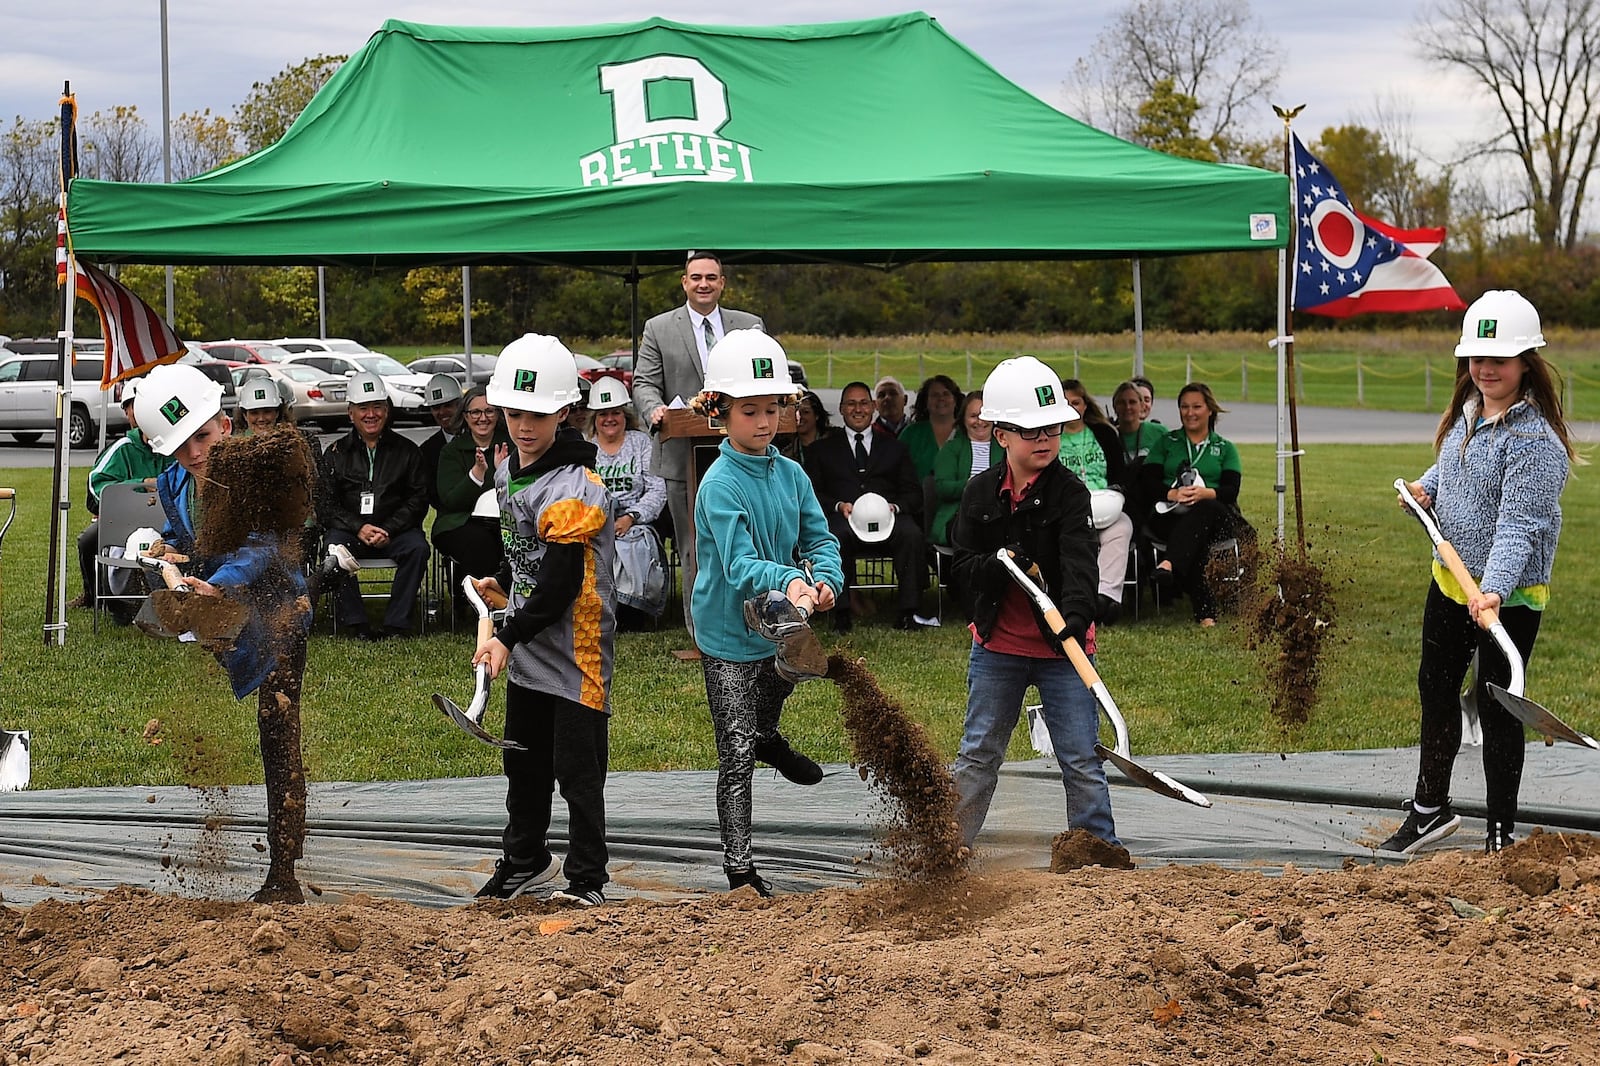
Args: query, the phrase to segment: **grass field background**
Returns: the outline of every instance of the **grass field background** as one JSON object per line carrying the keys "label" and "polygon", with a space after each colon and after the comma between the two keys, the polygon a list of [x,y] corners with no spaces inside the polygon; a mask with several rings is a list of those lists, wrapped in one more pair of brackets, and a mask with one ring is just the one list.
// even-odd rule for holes
{"label": "grass field background", "polygon": [[[1081,335],[968,334],[863,338],[781,337],[787,352],[804,363],[812,388],[837,388],[857,378],[872,383],[891,373],[911,390],[935,372],[950,375],[964,390],[980,387],[989,370],[1004,358],[1025,353],[1041,357],[1064,377],[1078,377],[1097,395],[1108,399],[1120,382],[1133,374],[1134,339],[1131,334]],[[1406,411],[1437,411],[1445,406],[1454,377],[1456,334],[1441,331],[1399,330],[1371,333],[1311,329],[1296,336],[1297,400],[1312,405]],[[1144,369],[1161,397],[1171,398],[1189,380],[1207,381],[1221,401],[1276,402],[1277,367],[1268,335],[1240,333],[1190,334],[1150,331],[1144,336]],[[1545,354],[1565,379],[1568,418],[1600,420],[1600,331],[1552,330]],[[572,341],[572,350],[598,355],[630,346],[624,337]],[[403,361],[447,350],[434,346],[387,349]]]}
{"label": "grass field background", "polygon": [[[1186,604],[1145,617],[1104,631],[1099,669],[1129,722],[1135,753],[1358,749],[1412,744],[1416,739],[1417,627],[1429,570],[1425,534],[1394,505],[1390,481],[1420,473],[1431,459],[1426,446],[1315,446],[1304,459],[1308,539],[1334,585],[1339,620],[1325,662],[1323,697],[1305,726],[1284,731],[1268,713],[1260,652],[1246,649],[1237,618],[1206,632],[1193,625]],[[48,531],[49,470],[0,470],[0,483],[18,488],[19,518],[3,544],[3,634],[0,638],[0,726],[33,730],[33,787],[259,781],[252,700],[233,701],[221,672],[202,650],[115,626],[91,633],[89,612],[74,609],[65,647],[45,647],[42,635]],[[310,775],[317,780],[413,779],[498,773],[497,754],[460,733],[431,706],[430,693],[471,694],[469,629],[377,645],[333,639],[322,623],[312,640],[304,701],[305,741]],[[716,760],[699,667],[670,657],[688,638],[680,627],[618,637],[610,763],[615,770],[711,768]],[[1600,675],[1594,668],[1594,635],[1600,628],[1600,578],[1584,551],[1600,521],[1600,474],[1580,466],[1564,495],[1565,528],[1548,611],[1529,673],[1528,694],[1588,733],[1600,732]],[[906,634],[887,627],[893,604],[883,598],[880,617],[858,625],[845,647],[865,659],[891,694],[928,727],[941,752],[955,754],[965,705],[966,634],[947,599],[944,629]],[[849,758],[833,686],[819,681],[800,687],[785,711],[784,729],[798,747],[826,761]],[[1245,445],[1243,507],[1263,534],[1271,535],[1271,448]],[[498,729],[501,699],[498,686],[488,722]],[[1029,753],[1020,730],[1011,754]],[[76,507],[70,517],[74,534],[85,519]]]}

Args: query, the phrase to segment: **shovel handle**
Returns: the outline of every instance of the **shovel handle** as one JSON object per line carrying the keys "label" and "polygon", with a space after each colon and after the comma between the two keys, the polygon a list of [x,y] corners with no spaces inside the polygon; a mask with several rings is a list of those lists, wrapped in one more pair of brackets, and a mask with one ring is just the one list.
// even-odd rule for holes
{"label": "shovel handle", "polygon": [[0,500],[11,499],[15,497],[15,489],[7,487],[5,488],[0,488]]}
{"label": "shovel handle", "polygon": [[[1480,587],[1449,540],[1444,537],[1428,508],[1424,508],[1411,493],[1405,479],[1399,478],[1393,484],[1402,502],[1416,516],[1430,536],[1439,557],[1469,600],[1481,594]],[[1517,696],[1522,696],[1525,684],[1525,670],[1522,658],[1498,617],[1498,612],[1492,608],[1477,612],[1477,624],[1492,636],[1510,666],[1511,675],[1507,690]]]}

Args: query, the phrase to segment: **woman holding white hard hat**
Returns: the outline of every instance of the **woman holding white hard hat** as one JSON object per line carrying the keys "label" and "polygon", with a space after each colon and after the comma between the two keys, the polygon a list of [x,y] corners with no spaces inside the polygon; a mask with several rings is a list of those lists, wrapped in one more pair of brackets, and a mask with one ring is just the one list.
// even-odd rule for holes
{"label": "woman holding white hard hat", "polygon": [[619,379],[607,376],[592,383],[588,403],[592,419],[592,440],[596,447],[596,471],[605,483],[613,501],[616,544],[614,584],[619,607],[618,628],[643,628],[641,613],[650,625],[663,613],[667,600],[665,551],[660,537],[653,525],[667,505],[666,481],[651,472],[651,441],[640,427],[629,392]]}

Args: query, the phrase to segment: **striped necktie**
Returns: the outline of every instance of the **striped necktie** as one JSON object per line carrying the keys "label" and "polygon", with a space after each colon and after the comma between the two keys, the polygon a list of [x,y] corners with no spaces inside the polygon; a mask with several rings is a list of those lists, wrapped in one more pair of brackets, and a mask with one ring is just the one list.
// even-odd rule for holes
{"label": "striped necktie", "polygon": [[705,344],[705,349],[708,355],[717,343],[717,339],[714,328],[708,317],[702,320],[703,331]]}

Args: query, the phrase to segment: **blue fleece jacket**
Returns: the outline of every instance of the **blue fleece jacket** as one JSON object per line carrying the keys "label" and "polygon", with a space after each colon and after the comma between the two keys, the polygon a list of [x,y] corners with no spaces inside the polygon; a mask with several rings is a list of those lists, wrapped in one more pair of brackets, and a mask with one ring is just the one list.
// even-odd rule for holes
{"label": "blue fleece jacket", "polygon": [[1476,404],[1469,405],[1444,439],[1436,462],[1419,480],[1431,497],[1441,533],[1453,545],[1484,592],[1496,593],[1505,601],[1514,590],[1549,582],[1562,522],[1559,500],[1569,473],[1568,457],[1563,445],[1537,408],[1525,399],[1515,404],[1501,417],[1478,426],[1468,438],[1467,429],[1479,420]]}
{"label": "blue fleece jacket", "polygon": [[691,599],[696,641],[702,653],[731,662],[754,662],[775,654],[775,645],[747,630],[741,606],[746,599],[775,589],[783,592],[791,580],[805,576],[797,561],[811,560],[814,580],[844,595],[841,553],[804,469],[769,445],[765,456],[746,455],[725,441],[697,491],[694,510],[698,572]]}

